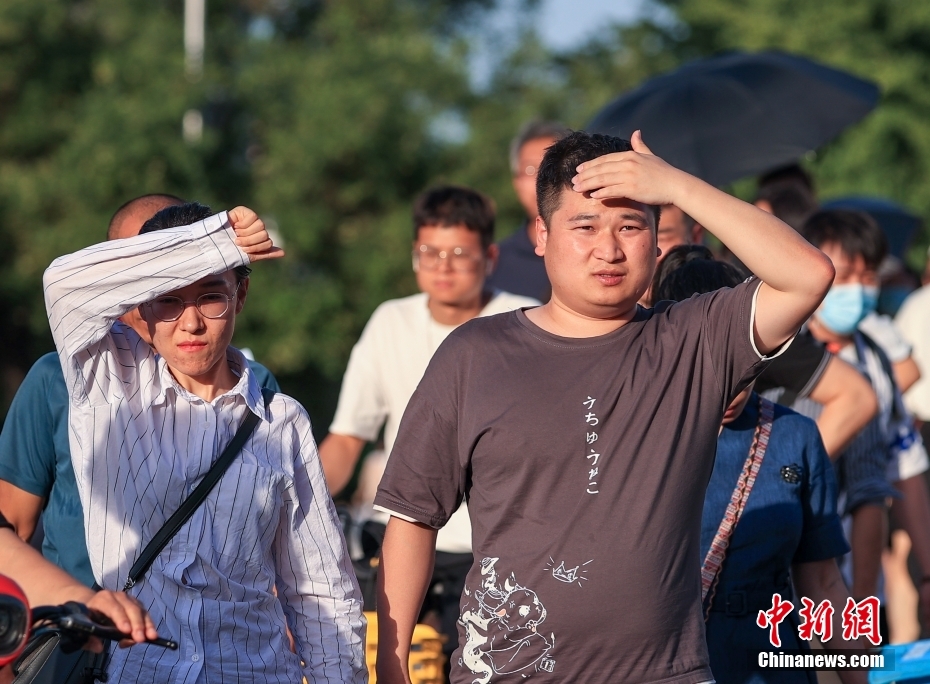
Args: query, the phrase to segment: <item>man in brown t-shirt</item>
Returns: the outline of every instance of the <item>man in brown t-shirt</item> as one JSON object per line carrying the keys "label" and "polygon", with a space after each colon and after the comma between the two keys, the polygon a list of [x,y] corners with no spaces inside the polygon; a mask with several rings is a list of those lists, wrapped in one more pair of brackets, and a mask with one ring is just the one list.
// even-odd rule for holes
{"label": "man in brown t-shirt", "polygon": [[[786,343],[822,300],[834,277],[831,263],[782,222],[671,167],[653,155],[635,132],[632,145],[616,138],[575,133],[551,146],[538,172],[537,245],[552,284],[552,299],[544,306],[472,321],[454,332],[437,352],[408,406],[375,504],[392,514],[382,549],[379,602],[378,680],[382,684],[410,681],[406,666],[414,623],[428,581],[436,531],[466,497],[472,520],[475,561],[462,596],[458,648],[452,659],[453,684],[511,682],[677,682],[693,684],[710,680],[701,614],[698,543],[704,490],[711,471],[718,427],[728,402],[759,372],[766,356]],[[647,310],[637,305],[655,269],[657,205],[675,204],[713,232],[759,277],[734,288]]]}

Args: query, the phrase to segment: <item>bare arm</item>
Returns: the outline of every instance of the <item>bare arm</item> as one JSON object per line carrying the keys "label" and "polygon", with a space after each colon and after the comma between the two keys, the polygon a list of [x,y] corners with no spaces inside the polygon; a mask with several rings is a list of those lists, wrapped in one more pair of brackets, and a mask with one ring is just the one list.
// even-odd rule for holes
{"label": "bare arm", "polygon": [[[833,638],[823,646],[830,650],[845,649],[864,651],[868,646],[864,637],[854,641],[842,641],[842,612],[850,595],[841,575],[835,558],[821,561],[795,564],[792,569],[793,580],[800,596],[807,597],[818,604],[827,599],[835,609],[832,619],[833,627]],[[843,684],[865,684],[868,680],[868,671],[837,671]]]}
{"label": "bare arm", "polygon": [[578,167],[579,172],[574,180],[576,192],[589,192],[592,198],[626,197],[649,205],[675,204],[717,237],[754,273],[763,281],[757,297],[754,334],[756,345],[761,353],[771,352],[792,337],[819,305],[834,280],[834,268],[828,258],[780,220],[756,207],[741,201],[666,163],[652,154],[637,130],[632,137],[633,151],[606,155]]}
{"label": "bare arm", "polygon": [[426,593],[433,568],[437,529],[418,523],[412,523],[392,516],[387,526],[381,552],[381,563],[378,575],[378,594],[377,601],[378,625],[377,680],[383,684],[410,684],[409,663],[410,646],[416,621]]}
{"label": "bare arm", "polygon": [[894,483],[895,487],[902,493],[903,499],[895,502],[896,510],[899,514],[902,526],[911,538],[913,552],[919,563],[923,579],[918,587],[920,598],[921,613],[925,622],[930,619],[930,547],[930,494],[923,473]]}
{"label": "bare arm", "polygon": [[31,605],[56,605],[71,601],[79,602],[108,616],[120,631],[133,635],[135,642],[140,643],[158,636],[151,618],[135,599],[121,592],[100,591],[96,593],[44,558],[27,544],[23,542],[9,529],[0,529],[0,572],[10,577],[20,585]]}
{"label": "bare arm", "polygon": [[919,368],[913,358],[910,356],[903,360],[892,364],[893,370],[894,378],[901,392],[905,392],[915,383],[920,379],[921,373]]}
{"label": "bare arm", "polygon": [[810,398],[822,405],[823,410],[816,422],[828,455],[835,460],[869,421],[876,415],[878,408],[877,398],[869,382],[851,365],[839,358],[833,356],[828,363],[820,379],[810,393]]}
{"label": "bare arm", "polygon": [[330,433],[321,443],[319,447],[319,453],[327,485],[331,494],[335,495],[345,488],[351,478],[366,441],[354,436]]}
{"label": "bare arm", "polygon": [[24,542],[29,542],[35,532],[44,502],[42,498],[23,490],[4,480],[0,480],[0,512],[15,529],[17,534]]}

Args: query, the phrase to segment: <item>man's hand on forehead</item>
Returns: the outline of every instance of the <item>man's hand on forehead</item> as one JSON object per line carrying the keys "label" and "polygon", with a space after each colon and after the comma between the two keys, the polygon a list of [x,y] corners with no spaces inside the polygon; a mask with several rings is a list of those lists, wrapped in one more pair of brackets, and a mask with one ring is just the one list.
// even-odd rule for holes
{"label": "man's hand on forehead", "polygon": [[279,258],[285,255],[284,251],[280,248],[275,246],[262,221],[254,211],[246,207],[239,206],[229,211],[228,214],[231,225],[237,237],[235,242],[239,248],[249,256],[250,262]]}
{"label": "man's hand on forehead", "polygon": [[655,156],[642,140],[641,131],[635,131],[631,139],[632,151],[607,154],[577,166],[578,173],[573,179],[573,190],[583,193],[589,192],[591,197],[597,199],[624,198],[650,205],[677,204],[679,189],[687,175]]}

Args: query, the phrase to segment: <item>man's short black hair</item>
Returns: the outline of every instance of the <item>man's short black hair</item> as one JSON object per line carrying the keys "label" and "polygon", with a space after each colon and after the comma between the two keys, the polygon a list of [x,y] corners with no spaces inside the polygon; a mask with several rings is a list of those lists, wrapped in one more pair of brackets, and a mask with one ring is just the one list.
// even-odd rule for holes
{"label": "man's short black hair", "polygon": [[795,163],[767,173],[759,179],[755,201],[767,201],[771,207],[773,214],[799,232],[806,221],[817,210],[818,205],[812,179],[804,169]]}
{"label": "man's short black hair", "polygon": [[451,227],[463,225],[469,230],[479,234],[483,250],[493,244],[496,213],[495,205],[491,199],[478,191],[465,187],[448,185],[432,188],[420,194],[415,201],[413,210],[414,240],[418,239],[419,229],[425,226],[434,226]]}
{"label": "man's short black hair", "polygon": [[727,262],[715,260],[710,250],[702,246],[680,246],[671,250],[662,263],[654,281],[653,298],[655,302],[665,300],[682,301],[696,294],[711,292],[726,287],[735,287],[744,281],[746,277],[738,268]]}
{"label": "man's short black hair", "polygon": [[[140,231],[140,235],[166,229],[190,225],[206,219],[214,213],[210,207],[196,202],[191,202],[167,207],[159,211],[144,223]],[[251,272],[251,268],[243,265],[235,268],[236,278],[240,282],[248,278]]]}
{"label": "man's short black hair", "polygon": [[137,211],[146,210],[151,215],[167,205],[175,205],[184,204],[184,200],[171,194],[163,193],[151,193],[134,198],[121,205],[113,215],[108,225],[107,240],[115,239],[124,221]]}
{"label": "man's short black hair", "polygon": [[810,217],[803,226],[802,235],[814,246],[820,248],[827,243],[836,243],[849,258],[862,257],[869,270],[877,270],[888,252],[887,239],[879,226],[869,214],[860,211],[833,209],[819,211]]}
{"label": "man's short black hair", "polygon": [[[572,179],[577,173],[576,169],[578,165],[607,154],[630,151],[632,147],[629,141],[616,137],[599,134],[591,134],[581,131],[575,131],[555,143],[548,149],[538,170],[536,180],[537,210],[548,228],[552,216],[559,207],[563,190],[572,188]],[[650,205],[657,228],[660,214],[660,207]]]}

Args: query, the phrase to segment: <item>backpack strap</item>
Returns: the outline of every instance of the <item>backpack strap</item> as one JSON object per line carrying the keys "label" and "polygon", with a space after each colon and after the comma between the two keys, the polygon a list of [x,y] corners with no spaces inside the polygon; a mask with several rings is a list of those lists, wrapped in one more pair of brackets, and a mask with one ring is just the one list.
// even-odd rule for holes
{"label": "backpack strap", "polygon": [[[247,441],[261,418],[254,412],[248,409],[246,417],[237,432],[199,484],[181,504],[177,510],[163,525],[146,546],[130,570],[123,591],[127,591],[135,585],[148,570],[158,555],[203,502],[219,481]],[[262,389],[266,409],[274,395],[272,390]]]}
{"label": "backpack strap", "polygon": [[774,420],[774,404],[769,400],[759,396],[759,414],[751,448],[721,522],[704,560],[701,573],[702,577],[702,601],[706,601],[709,595],[708,612],[714,598],[714,592],[732,535],[746,505],[766,452]]}

